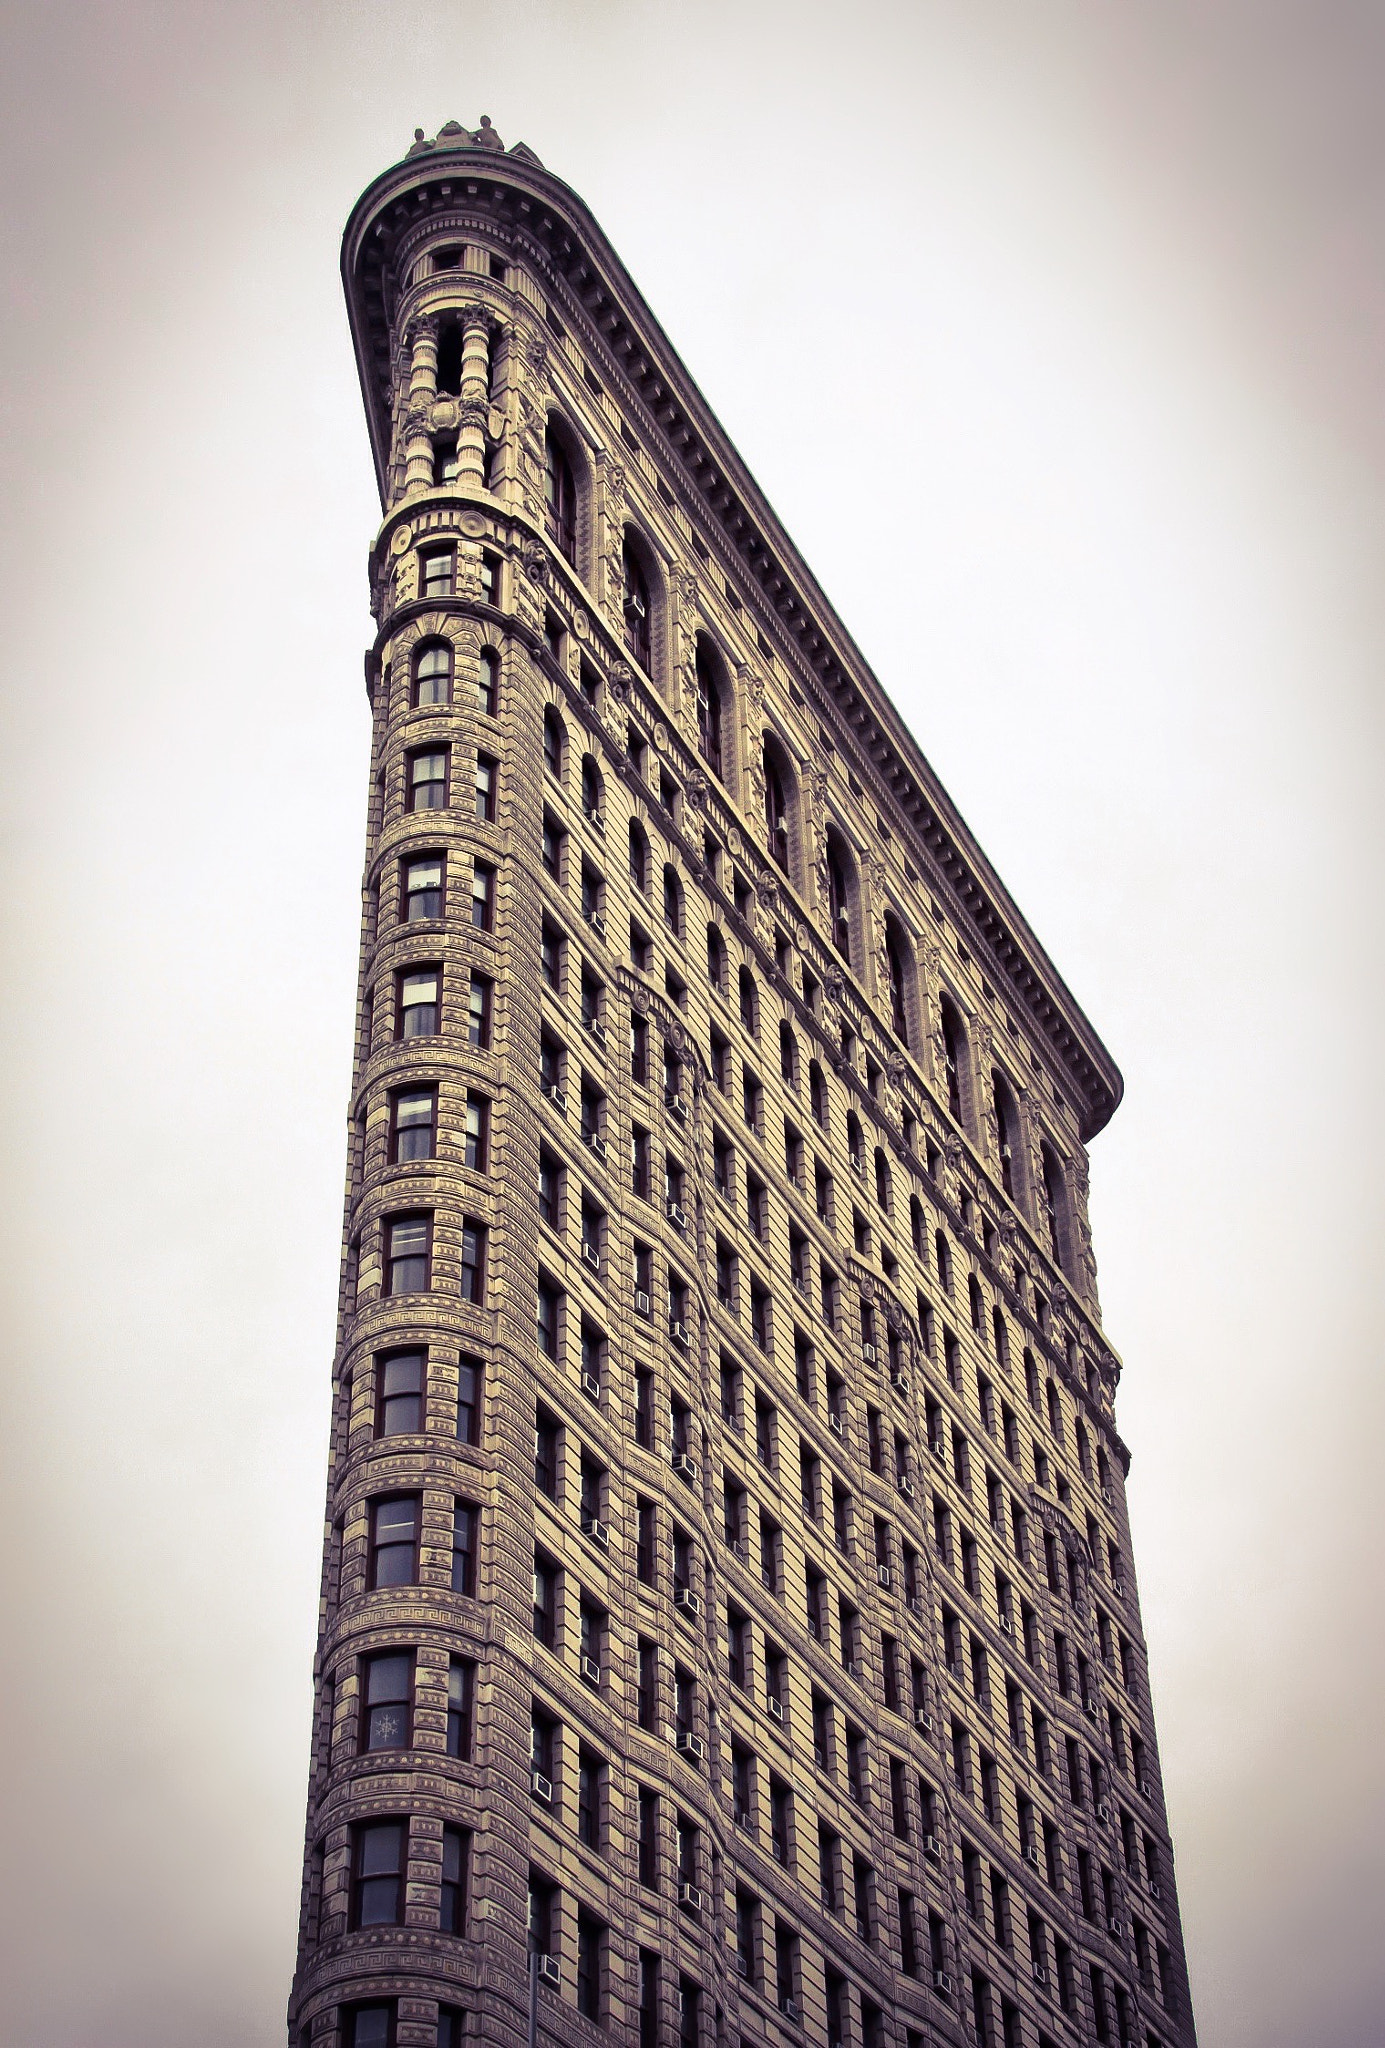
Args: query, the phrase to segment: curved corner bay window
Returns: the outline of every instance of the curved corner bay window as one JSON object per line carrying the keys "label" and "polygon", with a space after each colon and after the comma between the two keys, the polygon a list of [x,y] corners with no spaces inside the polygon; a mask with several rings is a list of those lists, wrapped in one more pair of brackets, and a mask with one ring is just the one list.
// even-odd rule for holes
{"label": "curved corner bay window", "polygon": [[421,754],[410,754],[410,776],[404,802],[405,811],[445,811],[447,807],[447,748],[430,748]]}
{"label": "curved corner bay window", "polygon": [[365,1669],[363,1748],[369,1752],[407,1747],[409,1740],[410,1701],[412,1689],[414,1661],[413,1652],[393,1652],[368,1658]]}
{"label": "curved corner bay window", "polygon": [[492,719],[497,715],[499,689],[500,655],[494,647],[486,646],[481,651],[477,680],[477,709]]}
{"label": "curved corner bay window", "polygon": [[385,1293],[391,1297],[427,1289],[429,1284],[432,1218],[426,1214],[411,1214],[386,1221]]}
{"label": "curved corner bay window", "polygon": [[405,922],[440,918],[443,913],[443,858],[439,855],[430,855],[405,861],[403,865],[403,914]]}
{"label": "curved corner bay window", "polygon": [[348,2014],[348,2030],[345,2037],[349,2048],[393,2048],[394,2036],[394,2005],[386,2003],[373,2003],[354,2008]]}
{"label": "curved corner bay window", "polygon": [[571,464],[551,428],[545,439],[545,521],[547,529],[562,554],[571,562],[576,562],[576,490]]}
{"label": "curved corner bay window", "polygon": [[622,555],[623,588],[622,601],[625,646],[637,663],[649,673],[652,666],[651,604],[647,579],[627,538]]}
{"label": "curved corner bay window", "polygon": [[387,1821],[361,1825],[356,1838],[355,1878],[352,1916],[356,1927],[399,1924],[402,1914],[407,1825],[402,1821]]}
{"label": "curved corner bay window", "polygon": [[425,1353],[415,1350],[393,1354],[381,1359],[377,1368],[377,1435],[416,1434],[422,1430]]}
{"label": "curved corner bay window", "polygon": [[437,967],[427,967],[403,972],[398,976],[400,1035],[406,1039],[437,1034],[439,1026],[439,1005],[441,974]]}
{"label": "curved corner bay window", "polygon": [[438,642],[432,642],[424,646],[418,654],[415,670],[413,701],[416,706],[444,705],[451,700],[452,658],[450,647]]}
{"label": "curved corner bay window", "polygon": [[436,1114],[436,1091],[431,1088],[401,1091],[394,1098],[394,1152],[396,1162],[403,1163],[431,1159],[434,1155],[434,1133]]}
{"label": "curved corner bay window", "polygon": [[375,1500],[371,1507],[371,1538],[370,1587],[376,1589],[415,1583],[416,1576],[420,1512],[419,1496],[411,1495]]}

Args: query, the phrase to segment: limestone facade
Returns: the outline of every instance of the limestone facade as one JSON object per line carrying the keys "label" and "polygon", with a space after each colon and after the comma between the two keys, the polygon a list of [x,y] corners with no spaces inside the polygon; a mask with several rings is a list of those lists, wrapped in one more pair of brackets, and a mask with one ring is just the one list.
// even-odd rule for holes
{"label": "limestone facade", "polygon": [[585,207],[527,151],[452,124],[374,182],[350,216],[342,265],[385,514],[369,559],[377,634],[365,664],[373,721],[356,1056],[299,1959],[288,2017],[297,2048],[429,2048],[526,2040],[533,1994],[540,2041],[647,2048],[1187,2045],[1194,2040],[1113,1407],[1119,1367],[1100,1325],[1083,1149],[1118,1104],[1121,1078],[777,523]]}

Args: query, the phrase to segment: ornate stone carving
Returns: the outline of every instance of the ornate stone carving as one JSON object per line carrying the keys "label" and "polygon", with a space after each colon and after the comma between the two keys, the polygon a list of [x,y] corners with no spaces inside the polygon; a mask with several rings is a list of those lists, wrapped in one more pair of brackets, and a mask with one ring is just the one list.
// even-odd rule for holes
{"label": "ornate stone carving", "polygon": [[525,549],[522,560],[525,572],[532,582],[541,587],[546,584],[549,574],[549,561],[546,549],[539,542],[533,542]]}

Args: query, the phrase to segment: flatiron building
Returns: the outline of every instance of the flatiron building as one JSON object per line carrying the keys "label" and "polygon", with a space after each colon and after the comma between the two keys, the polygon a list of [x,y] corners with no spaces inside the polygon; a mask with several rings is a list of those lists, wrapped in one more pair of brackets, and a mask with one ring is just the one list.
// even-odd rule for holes
{"label": "flatiron building", "polygon": [[289,2015],[294,2048],[459,2048],[459,2043],[822,2048],[1187,2048],[1194,2036],[1125,1503],[1115,1357],[1101,1325],[1088,1223],[1086,1147],[1118,1106],[1121,1076],[795,549],[590,213],[564,184],[488,124],[445,127],[370,184],[347,224],[342,273],[384,516],[369,553],[371,757],[345,1224],[299,1956]]}

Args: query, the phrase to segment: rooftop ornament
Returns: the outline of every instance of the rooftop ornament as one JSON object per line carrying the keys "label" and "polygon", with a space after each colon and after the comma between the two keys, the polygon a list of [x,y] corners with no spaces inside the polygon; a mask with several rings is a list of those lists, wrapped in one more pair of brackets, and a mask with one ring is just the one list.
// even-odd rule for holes
{"label": "rooftop ornament", "polygon": [[455,120],[446,121],[432,140],[426,137],[422,128],[415,128],[413,142],[406,154],[408,159],[439,150],[447,151],[474,148],[510,155],[538,166],[540,160],[522,143],[516,144],[507,152],[502,139],[492,124],[489,116],[482,114],[479,129],[471,131]]}

